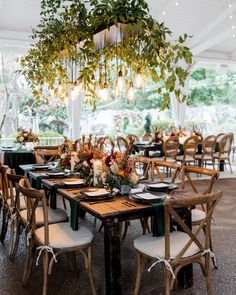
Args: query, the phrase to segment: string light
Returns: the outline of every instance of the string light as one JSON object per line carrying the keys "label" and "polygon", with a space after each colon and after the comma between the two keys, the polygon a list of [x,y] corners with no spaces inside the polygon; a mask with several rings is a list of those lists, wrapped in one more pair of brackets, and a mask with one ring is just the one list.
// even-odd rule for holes
{"label": "string light", "polygon": [[133,82],[131,81],[129,85],[128,94],[127,92],[128,100],[130,100],[130,101],[134,99],[135,94],[135,90]]}
{"label": "string light", "polygon": [[120,92],[123,90],[124,85],[123,74],[121,70],[118,72],[117,86]]}

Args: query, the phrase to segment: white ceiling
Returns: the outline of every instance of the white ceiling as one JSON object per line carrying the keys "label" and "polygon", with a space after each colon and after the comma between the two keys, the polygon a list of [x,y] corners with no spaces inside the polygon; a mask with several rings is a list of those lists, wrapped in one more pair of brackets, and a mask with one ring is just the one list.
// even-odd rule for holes
{"label": "white ceiling", "polygon": [[[150,10],[153,17],[159,21],[164,22],[170,28],[173,33],[173,40],[180,34],[188,33],[186,34],[193,36],[188,42],[196,60],[201,60],[209,62],[217,60],[222,63],[236,63],[236,0],[147,0],[150,6]],[[0,47],[28,47],[31,41],[29,37],[31,33],[31,28],[36,26],[39,21],[40,15],[40,0],[0,0]]]}

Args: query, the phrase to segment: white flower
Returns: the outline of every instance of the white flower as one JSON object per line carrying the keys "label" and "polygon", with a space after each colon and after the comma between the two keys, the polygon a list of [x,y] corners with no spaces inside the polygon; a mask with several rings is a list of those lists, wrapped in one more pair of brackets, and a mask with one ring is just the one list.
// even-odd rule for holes
{"label": "white flower", "polygon": [[83,164],[86,168],[87,167],[89,166],[87,162],[85,161],[84,160]]}
{"label": "white flower", "polygon": [[129,177],[131,182],[133,183],[137,183],[139,179],[138,178],[137,174],[133,172],[129,175]]}
{"label": "white flower", "polygon": [[68,154],[64,153],[62,154],[61,155],[61,159],[64,159],[68,156],[66,155]]}
{"label": "white flower", "polygon": [[107,175],[107,173],[105,171],[101,173],[101,179],[103,183],[104,184],[105,184]]}
{"label": "white flower", "polygon": [[119,168],[114,162],[110,167],[111,171],[115,174],[117,174],[119,170]]}

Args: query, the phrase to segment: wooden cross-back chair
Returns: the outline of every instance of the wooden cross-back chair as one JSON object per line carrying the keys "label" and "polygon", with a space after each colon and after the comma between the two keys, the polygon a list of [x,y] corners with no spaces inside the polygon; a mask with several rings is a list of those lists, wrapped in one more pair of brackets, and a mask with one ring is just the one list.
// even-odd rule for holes
{"label": "wooden cross-back chair", "polygon": [[[165,236],[161,237],[155,237],[151,234],[142,236],[134,240],[134,247],[136,248],[137,258],[137,271],[134,295],[139,293],[141,277],[145,264],[151,260],[155,260],[149,269],[150,270],[158,263],[163,263],[164,269],[164,281],[165,293],[163,294],[169,295],[174,286],[175,280],[180,269],[184,266],[194,263],[199,263],[206,279],[207,294],[212,295],[210,257],[213,254],[210,249],[210,229],[213,211],[222,197],[222,192],[216,192],[211,194],[171,199],[167,199],[164,204],[165,208]],[[206,215],[200,224],[192,229],[180,216],[177,208],[182,207],[190,208],[199,205],[203,205],[206,209]],[[183,231],[176,231],[170,232],[170,224],[173,217],[178,226]],[[204,240],[199,236],[204,226],[205,228]]]}
{"label": "wooden cross-back chair", "polygon": [[[158,160],[153,160],[152,163],[152,172],[151,179],[154,180],[154,176],[155,170],[160,181],[164,181],[165,177],[165,170],[169,169],[174,171],[174,172],[171,178],[171,182],[174,183],[176,179],[176,178],[180,172],[181,168],[181,166],[173,162],[164,161]],[[162,172],[161,173],[160,168],[162,168]]]}
{"label": "wooden cross-back chair", "polygon": [[59,146],[38,146],[34,147],[34,155],[36,160],[36,164],[45,164],[54,161],[56,161],[59,155],[58,154],[58,150]]}
{"label": "wooden cross-back chair", "polygon": [[19,237],[15,230],[18,226],[18,224],[20,216],[20,211],[26,209],[26,202],[25,198],[21,193],[20,195],[19,186],[19,181],[24,177],[21,175],[16,175],[15,170],[13,169],[8,168],[6,172],[6,175],[9,187],[9,193],[11,201],[11,217],[10,238],[9,257],[12,262],[13,262],[18,249]]}
{"label": "wooden cross-back chair", "polygon": [[0,242],[4,242],[6,235],[9,221],[11,220],[14,213],[14,200],[11,195],[10,193],[8,181],[6,176],[6,172],[8,168],[7,166],[1,165],[0,168],[1,188],[1,216],[1,225]]}
{"label": "wooden cross-back chair", "polygon": [[224,164],[228,163],[230,167],[231,174],[233,173],[231,163],[230,156],[232,148],[232,144],[233,140],[232,139],[232,135],[226,134],[224,136],[223,134],[218,142],[219,146],[219,152],[214,153],[213,157],[215,162],[217,159],[218,171],[220,171],[220,167],[221,161],[224,161]]}
{"label": "wooden cross-back chair", "polygon": [[[78,231],[73,231],[69,222],[65,222],[53,224],[49,224],[47,202],[45,196],[45,192],[42,190],[38,190],[31,188],[28,179],[23,179],[19,182],[20,190],[26,198],[27,202],[27,227],[26,231],[28,244],[27,247],[27,255],[25,265],[24,273],[22,281],[25,286],[28,282],[32,266],[34,249],[39,250],[36,264],[42,254],[43,258],[43,282],[42,295],[47,295],[48,276],[51,272],[53,264],[59,254],[72,252],[75,255],[77,251],[82,254],[85,260],[85,264],[88,271],[92,294],[96,294],[95,286],[93,281],[91,257],[91,247],[93,238],[93,234],[85,226],[80,226]],[[37,228],[36,223],[36,213],[37,207],[40,201],[42,203],[43,213],[43,226]],[[53,256],[49,259],[49,252]]]}
{"label": "wooden cross-back chair", "polygon": [[[9,194],[12,201],[13,206],[11,208],[11,233],[10,237],[9,258],[13,262],[17,253],[20,236],[22,232],[22,229],[26,229],[27,225],[27,212],[26,199],[24,195],[20,193],[19,183],[21,179],[26,177],[20,175],[16,175],[14,169],[7,169],[6,174],[7,179],[9,186]],[[54,223],[66,221],[68,219],[67,215],[65,211],[61,209],[54,209],[48,208],[49,223]],[[43,225],[43,209],[41,204],[36,210],[36,224],[38,227]]]}
{"label": "wooden cross-back chair", "polygon": [[[193,191],[193,192],[197,194],[202,193],[203,195],[211,193],[214,185],[217,180],[219,177],[219,173],[217,170],[204,168],[200,167],[186,166],[184,166],[182,170],[181,188],[185,188],[186,183],[185,179],[189,183]],[[206,208],[203,206],[201,206],[201,209],[196,208],[192,210],[192,222],[193,226],[200,224],[205,217],[206,213]],[[209,179],[204,179],[204,185],[202,191],[200,192],[195,181],[193,180],[193,176],[199,176],[197,175],[209,177],[207,178]],[[217,264],[216,259],[214,256],[212,259],[215,268],[218,268]],[[210,240],[210,247],[213,252],[212,239],[210,239]]]}

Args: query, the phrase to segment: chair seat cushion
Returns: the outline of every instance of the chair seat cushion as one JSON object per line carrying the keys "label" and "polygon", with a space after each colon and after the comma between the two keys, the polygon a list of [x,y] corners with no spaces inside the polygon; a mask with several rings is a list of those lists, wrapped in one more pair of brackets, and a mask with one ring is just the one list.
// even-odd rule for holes
{"label": "chair seat cushion", "polygon": [[[48,208],[48,222],[49,224],[53,223],[62,222],[67,220],[67,215],[65,211],[59,208],[54,210],[49,207]],[[36,221],[36,225],[39,226],[43,225],[44,223],[43,207],[37,207],[35,211]],[[20,212],[21,217],[25,222],[27,219],[27,210],[24,210]]]}
{"label": "chair seat cushion", "polygon": [[214,160],[212,159],[214,158],[209,155],[204,155],[203,158],[201,154],[197,154],[195,157],[195,159],[199,159],[210,160]]}
{"label": "chair seat cushion", "polygon": [[202,210],[196,208],[191,211],[192,213],[192,222],[197,222],[202,220],[206,217],[206,213]]}
{"label": "chair seat cushion", "polygon": [[192,157],[187,155],[184,160],[184,155],[179,155],[181,156],[177,156],[177,161],[183,161],[188,162],[192,161],[191,162],[196,160]]}
{"label": "chair seat cushion", "polygon": [[[228,157],[229,157],[227,153],[222,153],[220,156],[221,159],[228,159]],[[214,153],[213,157],[215,158],[219,158],[219,152],[215,152],[217,153]]]}
{"label": "chair seat cushion", "polygon": [[[153,237],[152,233],[147,235],[145,235],[141,236],[134,240],[134,247],[139,251],[153,258],[158,257],[164,258],[165,256],[165,236],[159,237]],[[187,242],[191,239],[190,238],[186,233],[178,231],[170,233],[170,259],[174,259]],[[188,250],[183,254],[182,258],[191,256],[199,252],[200,251],[198,247],[195,243],[192,243]]]}
{"label": "chair seat cushion", "polygon": [[[91,243],[93,239],[93,235],[91,231],[85,227],[83,226],[79,226],[79,230],[77,231],[72,230],[72,229],[69,222],[65,222],[61,223],[53,224],[49,225],[49,245],[54,248],[67,248],[85,245]],[[39,227],[41,228],[36,229],[35,233],[40,243],[44,244],[44,227]]]}

